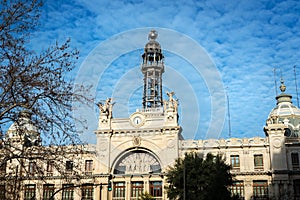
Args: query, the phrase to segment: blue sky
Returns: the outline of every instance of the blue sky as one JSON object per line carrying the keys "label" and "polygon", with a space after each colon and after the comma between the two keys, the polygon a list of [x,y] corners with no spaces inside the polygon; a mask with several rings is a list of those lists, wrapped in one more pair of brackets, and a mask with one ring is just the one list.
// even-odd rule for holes
{"label": "blue sky", "polygon": [[[115,113],[115,117],[125,117],[141,106],[142,92],[142,74],[138,73],[143,46],[147,41],[147,31],[153,28],[161,31],[157,39],[162,46],[165,56],[166,71],[164,75],[167,83],[163,88],[167,91],[174,90],[180,102],[181,121],[185,138],[203,139],[211,136],[207,133],[211,124],[221,130],[217,137],[228,138],[229,134],[226,97],[228,93],[230,109],[232,137],[247,137],[264,136],[263,127],[270,111],[275,105],[274,68],[276,68],[278,87],[281,73],[287,86],[286,92],[293,95],[293,102],[297,106],[296,91],[293,66],[296,65],[296,72],[300,78],[300,52],[299,48],[300,40],[300,2],[289,0],[285,1],[259,0],[254,1],[242,0],[225,1],[221,0],[194,1],[154,0],[149,1],[137,0],[128,1],[80,0],[47,0],[45,4],[38,29],[33,35],[31,46],[38,51],[57,41],[62,42],[68,38],[72,39],[72,46],[80,50],[80,56],[77,68],[74,72],[74,77],[85,76],[90,78],[96,92],[93,94],[97,102],[114,95],[118,111],[128,107],[127,112]],[[215,65],[215,75],[221,77],[221,85],[211,85],[212,77],[203,71],[199,74],[192,61],[187,59],[188,54],[180,56],[180,46],[176,38],[172,37],[168,38],[166,32],[173,36],[179,35],[191,42],[195,42],[203,49],[201,58],[209,60]],[[85,138],[93,138],[93,131],[97,126],[97,111],[95,107],[91,111],[87,111],[82,117],[89,115],[89,128],[86,132]],[[95,73],[100,69],[86,68],[85,63],[94,61],[96,67],[98,59],[107,59],[108,65],[98,67],[102,69],[100,74]],[[125,50],[116,54],[116,46],[112,46],[111,51],[103,50],[106,54],[101,52],[102,47],[108,48],[111,41],[120,41],[119,48]],[[226,99],[220,103],[214,103],[217,91],[209,87],[218,87],[223,95],[220,99]],[[174,41],[174,47],[179,49],[172,53],[170,41]],[[125,101],[121,102],[125,89],[128,94]],[[127,48],[129,42],[135,43],[135,37],[139,42]],[[187,89],[190,93],[182,95],[181,91]],[[109,52],[119,56],[110,58]],[[216,108],[215,117],[210,113]],[[224,123],[217,120],[217,118],[224,118]],[[145,37],[141,38],[140,34],[145,32]],[[92,59],[93,55],[102,56]],[[188,49],[192,54],[195,49]],[[136,44],[144,44],[135,48]],[[300,79],[297,87],[300,88]]]}

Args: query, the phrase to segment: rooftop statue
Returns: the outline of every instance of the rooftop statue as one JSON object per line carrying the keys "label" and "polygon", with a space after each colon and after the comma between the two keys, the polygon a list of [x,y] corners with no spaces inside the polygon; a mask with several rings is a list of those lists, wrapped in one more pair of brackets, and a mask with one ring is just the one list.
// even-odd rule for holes
{"label": "rooftop statue", "polygon": [[112,118],[112,110],[114,103],[112,103],[113,98],[112,100],[112,98],[108,98],[106,99],[104,104],[101,102],[100,102],[97,104],[100,110],[100,115],[104,115],[107,116],[108,119]]}
{"label": "rooftop statue", "polygon": [[171,109],[176,112],[177,112],[178,104],[178,100],[174,99],[173,96],[175,93],[173,92],[167,92],[167,94],[169,98],[167,101],[164,101],[164,109]]}

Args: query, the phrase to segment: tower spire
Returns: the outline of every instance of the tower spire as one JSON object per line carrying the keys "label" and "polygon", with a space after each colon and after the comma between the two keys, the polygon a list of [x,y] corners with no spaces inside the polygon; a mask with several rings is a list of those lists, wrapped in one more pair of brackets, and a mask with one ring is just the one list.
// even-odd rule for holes
{"label": "tower spire", "polygon": [[144,80],[143,103],[143,109],[150,108],[155,108],[163,106],[162,91],[162,73],[164,73],[164,66],[163,59],[164,57],[162,53],[160,44],[156,40],[159,34],[155,30],[151,30],[148,36],[148,42],[145,46],[144,51],[142,58],[141,70],[144,76]]}
{"label": "tower spire", "polygon": [[281,81],[280,90],[283,94],[284,93],[286,89],[286,86],[284,84],[284,80],[285,79],[281,78]]}
{"label": "tower spire", "polygon": [[281,92],[282,93],[276,96],[277,104],[277,105],[283,102],[287,102],[292,103],[292,96],[288,94],[285,93],[286,89],[286,87],[284,83],[284,79],[282,77],[280,81],[281,83],[281,84],[279,88]]}

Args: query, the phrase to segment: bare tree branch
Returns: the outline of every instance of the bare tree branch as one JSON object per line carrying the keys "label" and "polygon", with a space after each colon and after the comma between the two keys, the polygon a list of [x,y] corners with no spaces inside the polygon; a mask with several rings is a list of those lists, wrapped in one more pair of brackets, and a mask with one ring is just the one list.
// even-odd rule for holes
{"label": "bare tree branch", "polygon": [[[0,3],[0,158],[0,168],[6,168],[6,169],[4,175],[0,169],[0,181],[6,181],[7,187],[11,187],[11,199],[19,199],[22,188],[22,180],[29,179],[42,180],[46,181],[45,167],[49,161],[53,161],[57,172],[63,178],[70,177],[62,167],[66,159],[77,159],[77,156],[85,152],[84,147],[80,145],[80,139],[74,123],[84,123],[73,116],[72,104],[75,102],[84,103],[88,103],[93,101],[90,97],[86,96],[88,89],[81,86],[76,88],[70,77],[70,74],[74,68],[79,54],[79,50],[71,48],[70,38],[61,44],[57,42],[47,48],[43,51],[38,53],[28,48],[28,44],[31,34],[37,26],[41,10],[42,2],[39,0],[2,0]],[[82,176],[80,165],[75,163],[75,173],[71,177]],[[31,161],[36,163],[32,166],[36,172],[33,177],[30,165]],[[74,144],[70,147],[60,145]],[[35,137],[35,140],[30,140],[30,137]],[[41,137],[43,141],[41,144]],[[9,163],[8,167],[5,166]]]}

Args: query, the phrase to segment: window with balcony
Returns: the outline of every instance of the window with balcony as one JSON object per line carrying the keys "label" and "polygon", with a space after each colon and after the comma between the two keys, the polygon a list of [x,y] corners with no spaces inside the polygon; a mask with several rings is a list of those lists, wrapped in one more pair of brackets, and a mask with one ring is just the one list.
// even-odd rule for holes
{"label": "window with balcony", "polygon": [[93,160],[86,160],[85,163],[85,172],[87,175],[91,175],[93,170]]}
{"label": "window with balcony", "polygon": [[235,169],[233,170],[238,169],[240,168],[240,162],[239,155],[232,155],[230,156],[231,164],[232,169]]}
{"label": "window with balcony", "polygon": [[84,200],[93,200],[93,194],[94,190],[93,188],[93,184],[83,184],[82,189],[81,187],[82,197],[81,199]]}
{"label": "window with balcony", "polygon": [[230,189],[232,196],[237,196],[239,200],[240,199],[244,199],[244,182],[242,181],[234,181],[232,185],[231,184]]}
{"label": "window with balcony", "polygon": [[263,155],[261,154],[257,154],[259,155],[254,155],[254,168],[255,170],[259,170],[263,169]]}
{"label": "window with balcony", "polygon": [[132,200],[137,199],[139,199],[139,196],[143,193],[143,189],[144,187],[143,182],[132,182],[131,185],[131,198]]}
{"label": "window with balcony", "polygon": [[24,200],[33,200],[37,198],[35,198],[36,192],[36,185],[32,184],[27,184],[26,186],[25,184],[24,193]]}
{"label": "window with balcony", "polygon": [[125,200],[125,182],[114,182],[113,193],[113,200]]}
{"label": "window with balcony", "polygon": [[258,181],[253,181],[253,194],[254,198],[258,198],[261,199],[259,200],[268,199],[268,182],[264,180],[256,180]]}
{"label": "window with balcony", "polygon": [[51,198],[54,192],[54,184],[44,184],[43,187],[43,200],[50,200],[50,196]]}
{"label": "window with balcony", "polygon": [[162,182],[160,181],[151,181],[150,184],[150,192],[151,196],[152,196],[157,200],[163,199],[162,198]]}
{"label": "window with balcony", "polygon": [[299,156],[297,152],[293,152],[295,153],[291,153],[292,167],[294,169],[299,169]]}
{"label": "window with balcony", "polygon": [[74,185],[72,184],[64,184],[63,187],[62,196],[62,200],[73,200],[74,198]]}

